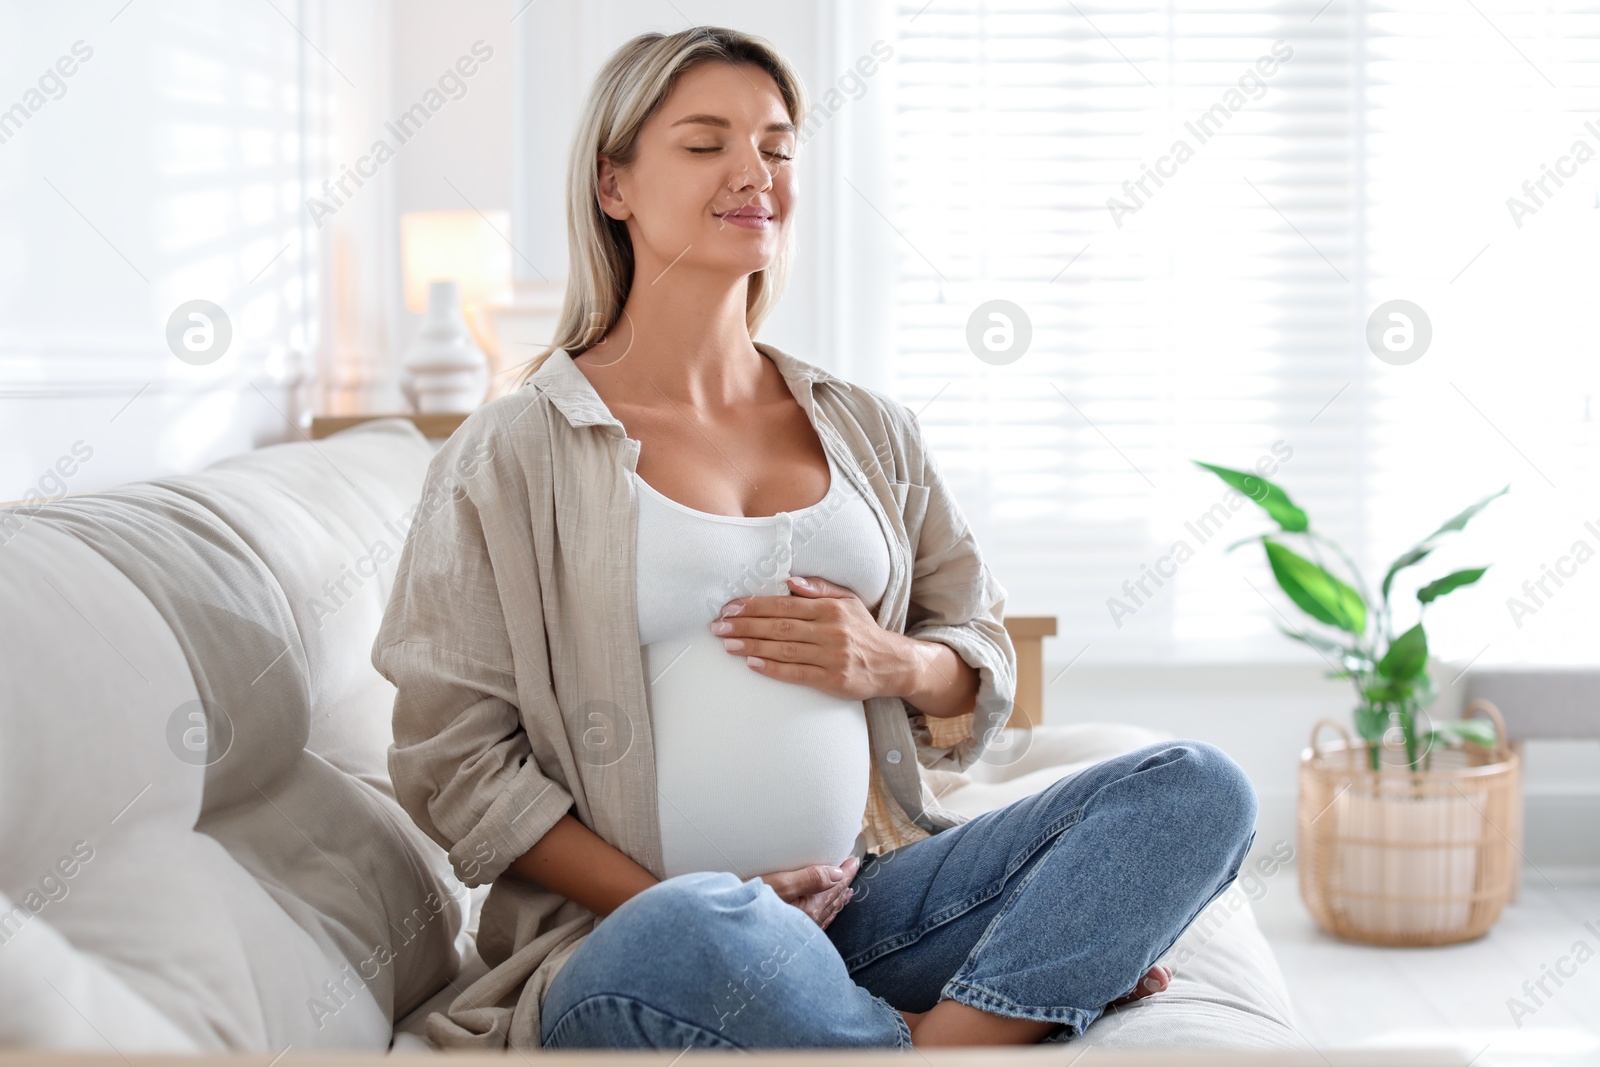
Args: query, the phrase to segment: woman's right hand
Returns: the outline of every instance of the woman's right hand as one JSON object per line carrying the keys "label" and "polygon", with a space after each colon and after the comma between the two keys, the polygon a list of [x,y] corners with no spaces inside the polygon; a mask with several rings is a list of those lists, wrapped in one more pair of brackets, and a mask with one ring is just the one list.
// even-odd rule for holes
{"label": "woman's right hand", "polygon": [[[858,858],[851,856],[836,868],[825,864],[818,864],[791,871],[776,872],[760,876],[762,880],[772,887],[780,899],[799,908],[825,930],[854,894],[850,884],[859,868]],[[836,870],[841,873],[836,879],[831,872]]]}

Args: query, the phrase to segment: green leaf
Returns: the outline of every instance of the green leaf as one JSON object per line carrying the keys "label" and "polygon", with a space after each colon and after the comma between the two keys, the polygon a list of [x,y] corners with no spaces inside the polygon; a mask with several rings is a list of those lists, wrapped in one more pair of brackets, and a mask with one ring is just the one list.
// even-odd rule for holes
{"label": "green leaf", "polygon": [[1344,657],[1361,658],[1361,653],[1357,649],[1311,632],[1297,632],[1280,625],[1276,626],[1284,635],[1321,651]]}
{"label": "green leaf", "polygon": [[1392,679],[1373,683],[1362,690],[1363,696],[1368,700],[1374,703],[1400,704],[1412,695],[1413,686],[1410,680],[1400,679]]}
{"label": "green leaf", "polygon": [[1487,566],[1457,571],[1427,584],[1417,591],[1418,602],[1426,604],[1456,589],[1476,582],[1486,572]]}
{"label": "green leaf", "polygon": [[1366,706],[1356,707],[1354,718],[1358,733],[1364,740],[1376,742],[1381,740],[1389,725],[1389,712]]}
{"label": "green leaf", "polygon": [[1293,504],[1283,489],[1257,474],[1192,460],[1196,464],[1215,473],[1226,483],[1262,507],[1278,524],[1286,532],[1304,532],[1309,526],[1309,520],[1305,512]]}
{"label": "green leaf", "polygon": [[1355,590],[1319,566],[1269,538],[1263,538],[1269,562],[1279,585],[1295,604],[1318,621],[1358,635],[1365,632],[1367,611],[1365,603]]}
{"label": "green leaf", "polygon": [[1425,543],[1414,547],[1396,559],[1391,565],[1386,574],[1381,587],[1381,595],[1387,600],[1393,580],[1399,571],[1420,561],[1432,552],[1436,546]]}
{"label": "green leaf", "polygon": [[1468,521],[1492,501],[1509,490],[1509,483],[1499,491],[1466,508],[1397,559],[1389,568],[1381,587],[1383,597],[1387,599],[1393,579],[1398,571],[1414,564],[1438,547],[1431,543],[1444,534],[1462,530]]}
{"label": "green leaf", "polygon": [[1278,624],[1278,629],[1286,636],[1303,643],[1325,654],[1337,657],[1339,668],[1324,673],[1325,678],[1351,678],[1356,670],[1369,671],[1372,667],[1371,658],[1359,647],[1345,645],[1310,631],[1296,632]]}
{"label": "green leaf", "polygon": [[1467,508],[1444,524],[1423,542],[1429,543],[1447,532],[1458,531],[1462,530],[1469,520],[1496,498],[1509,491],[1509,483],[1499,491],[1488,496]]}
{"label": "green leaf", "polygon": [[1431,739],[1442,739],[1448,743],[1458,741],[1468,741],[1490,749],[1496,745],[1496,738],[1494,726],[1490,721],[1479,720],[1461,720],[1439,724],[1430,733]]}
{"label": "green leaf", "polygon": [[1422,624],[1418,623],[1395,639],[1377,666],[1379,674],[1392,681],[1409,681],[1422,672],[1426,664],[1428,653],[1426,636]]}

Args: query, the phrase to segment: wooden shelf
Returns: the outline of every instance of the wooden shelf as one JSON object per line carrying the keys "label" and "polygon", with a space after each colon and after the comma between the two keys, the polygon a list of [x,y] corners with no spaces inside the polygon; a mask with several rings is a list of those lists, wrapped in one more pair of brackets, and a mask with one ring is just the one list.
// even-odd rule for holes
{"label": "wooden shelf", "polygon": [[397,412],[390,414],[322,415],[313,417],[310,435],[312,439],[321,439],[343,430],[377,419],[388,418],[407,418],[429,439],[448,439],[471,413],[415,413]]}
{"label": "wooden shelf", "polygon": [[1043,724],[1044,689],[1042,644],[1043,638],[1057,634],[1057,618],[1053,616],[1009,616],[1002,620],[1013,642],[1017,657],[1017,688],[1012,715],[1007,723],[1007,727],[1030,728]]}

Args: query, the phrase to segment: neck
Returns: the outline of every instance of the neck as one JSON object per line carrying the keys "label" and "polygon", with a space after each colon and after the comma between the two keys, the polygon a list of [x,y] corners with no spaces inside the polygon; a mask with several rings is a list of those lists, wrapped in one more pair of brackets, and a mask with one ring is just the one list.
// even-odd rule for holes
{"label": "neck", "polygon": [[663,397],[679,406],[704,411],[751,403],[770,384],[765,359],[751,341],[745,314],[749,276],[708,275],[679,265],[656,272],[656,281],[639,271],[620,318],[602,343],[584,353],[577,365],[604,375],[644,403],[659,403]]}

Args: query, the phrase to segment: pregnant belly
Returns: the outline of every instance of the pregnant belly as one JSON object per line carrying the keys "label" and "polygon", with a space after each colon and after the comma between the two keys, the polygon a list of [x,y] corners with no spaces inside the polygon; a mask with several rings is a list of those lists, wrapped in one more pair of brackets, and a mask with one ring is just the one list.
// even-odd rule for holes
{"label": "pregnant belly", "polygon": [[832,697],[813,688],[768,678],[748,668],[743,657],[726,653],[719,637],[706,633],[657,642],[643,649],[656,761],[664,867],[668,876],[699,870],[726,870],[745,878],[821,863],[837,864],[849,856],[862,824],[869,787],[870,753],[864,703]]}

